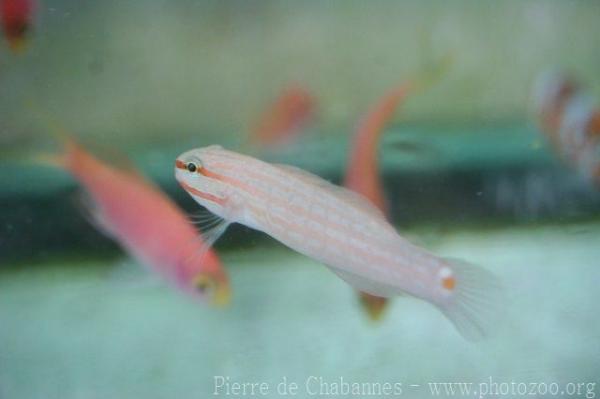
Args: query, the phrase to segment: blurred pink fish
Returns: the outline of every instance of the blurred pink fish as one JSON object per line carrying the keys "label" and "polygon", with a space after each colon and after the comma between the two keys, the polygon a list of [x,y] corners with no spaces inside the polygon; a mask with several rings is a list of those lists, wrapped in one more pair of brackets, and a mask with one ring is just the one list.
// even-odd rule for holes
{"label": "blurred pink fish", "polygon": [[165,194],[135,171],[117,169],[102,162],[84,149],[71,138],[63,138],[64,150],[61,155],[42,157],[42,161],[63,168],[72,174],[85,189],[90,198],[89,209],[94,223],[104,232],[116,240],[131,255],[141,263],[147,266],[187,293],[216,305],[225,305],[230,300],[230,290],[227,275],[217,255],[211,250],[207,250],[210,243],[203,240],[201,236],[184,214]]}
{"label": "blurred pink fish", "polygon": [[296,84],[285,88],[275,100],[274,102],[269,105],[257,123],[251,131],[249,142],[252,146],[270,147],[288,144],[300,132],[304,129],[314,113],[315,107],[315,100],[308,90],[302,86]]}
{"label": "blurred pink fish", "polygon": [[[413,87],[412,83],[406,83],[384,95],[361,120],[354,136],[350,151],[344,185],[349,189],[362,195],[388,216],[388,207],[379,172],[378,151],[380,137],[391,120],[397,108],[410,92]],[[360,301],[373,321],[380,319],[389,299],[372,295],[364,292],[360,292]]]}

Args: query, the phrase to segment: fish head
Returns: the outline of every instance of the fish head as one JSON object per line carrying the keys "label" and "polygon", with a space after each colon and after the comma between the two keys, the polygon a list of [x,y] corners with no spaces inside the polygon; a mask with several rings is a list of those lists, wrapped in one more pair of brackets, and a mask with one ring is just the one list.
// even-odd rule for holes
{"label": "fish head", "polygon": [[175,265],[171,265],[177,272],[175,281],[179,287],[193,298],[201,302],[217,306],[223,306],[229,304],[231,295],[228,275],[216,252],[211,249],[205,242],[201,242],[199,247],[196,245],[189,246],[191,252],[186,252],[184,256],[179,256]]}
{"label": "fish head", "polygon": [[186,192],[191,195],[193,199],[213,213],[223,218],[227,218],[227,199],[231,190],[231,185],[219,177],[223,174],[221,161],[219,163],[220,153],[225,151],[222,147],[214,145],[212,146],[190,150],[180,155],[175,162],[175,177],[178,182]]}
{"label": "fish head", "polygon": [[227,277],[224,275],[218,275],[204,272],[200,272],[190,277],[188,289],[193,296],[199,297],[202,301],[207,302],[218,307],[226,306],[230,302],[231,296],[230,286]]}

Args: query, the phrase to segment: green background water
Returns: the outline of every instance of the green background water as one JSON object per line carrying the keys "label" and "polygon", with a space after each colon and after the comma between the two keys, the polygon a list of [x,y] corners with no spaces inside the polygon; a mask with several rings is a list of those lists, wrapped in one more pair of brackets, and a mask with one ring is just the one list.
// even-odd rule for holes
{"label": "green background water", "polygon": [[[268,382],[272,397],[283,376],[300,384],[299,397],[310,397],[303,383],[311,376],[360,382],[403,382],[405,397],[431,397],[428,382],[530,381],[551,383],[600,382],[597,320],[600,194],[555,158],[530,117],[529,92],[535,75],[553,66],[567,69],[582,81],[591,97],[600,97],[600,3],[593,1],[304,1],[92,1],[42,1],[26,51],[16,56],[3,47],[0,56],[0,398],[125,398],[208,397],[214,391],[214,376],[222,375],[241,382]],[[291,163],[338,182],[343,174],[350,136],[361,115],[384,91],[427,69],[448,53],[453,63],[434,86],[408,99],[383,138],[380,150],[382,174],[392,211],[391,219],[404,235],[442,256],[458,257],[484,266],[500,277],[508,293],[507,313],[491,340],[475,344],[463,340],[444,317],[429,305],[409,298],[397,298],[380,324],[367,321],[351,289],[326,268],[251,230],[234,225],[216,246],[232,278],[234,297],[231,307],[221,312],[190,301],[156,280],[88,224],[72,201],[78,185],[63,172],[24,162],[31,154],[54,149],[47,122],[54,118],[87,143],[119,149],[190,213],[200,208],[176,186],[172,171],[173,158],[186,149],[216,143],[240,150],[252,123],[282,87],[292,81],[305,83],[318,99],[318,118],[294,146],[254,154],[272,162]]]}

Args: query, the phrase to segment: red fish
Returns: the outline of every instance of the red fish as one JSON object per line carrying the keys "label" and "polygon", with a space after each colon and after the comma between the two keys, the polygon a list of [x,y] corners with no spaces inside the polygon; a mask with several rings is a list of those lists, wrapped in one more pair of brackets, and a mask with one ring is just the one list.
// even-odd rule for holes
{"label": "red fish", "polygon": [[[379,140],[386,127],[391,121],[398,106],[413,89],[412,83],[406,83],[384,95],[361,120],[354,136],[350,151],[344,185],[351,190],[361,194],[369,200],[388,217],[388,207],[380,177],[378,157]],[[388,299],[361,292],[360,299],[370,317],[375,321],[381,317],[386,306]]]}
{"label": "red fish", "polygon": [[296,84],[288,87],[283,90],[273,103],[270,104],[251,132],[249,143],[255,146],[268,147],[275,147],[280,145],[287,144],[292,141],[294,137],[304,129],[314,114],[315,108],[315,100],[308,90],[302,86]]}
{"label": "red fish", "polygon": [[34,13],[36,5],[34,0],[0,0],[0,17],[4,34],[9,46],[13,52],[18,52],[22,50],[26,43],[27,36],[31,28]]}
{"label": "red fish", "polygon": [[99,160],[70,138],[64,138],[64,152],[58,156],[44,157],[45,160],[70,172],[85,190],[91,200],[88,206],[94,222],[102,231],[116,240],[133,257],[185,292],[215,305],[224,305],[229,301],[230,293],[227,275],[216,253],[209,249],[210,242],[206,242],[179,208],[165,194],[135,171],[118,169]]}

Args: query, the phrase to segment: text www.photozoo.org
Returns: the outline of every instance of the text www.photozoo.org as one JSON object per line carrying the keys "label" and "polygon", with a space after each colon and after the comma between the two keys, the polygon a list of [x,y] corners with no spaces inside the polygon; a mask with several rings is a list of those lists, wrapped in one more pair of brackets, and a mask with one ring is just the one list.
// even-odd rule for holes
{"label": "text www.photozoo.org", "polygon": [[595,399],[596,395],[596,382],[573,381],[569,382],[537,382],[497,381],[491,377],[483,381],[477,382],[439,382],[429,382],[417,384],[397,381],[374,381],[370,382],[360,381],[355,381],[342,377],[328,379],[321,376],[311,376],[298,380],[289,379],[285,376],[276,381],[247,381],[237,380],[228,376],[213,376],[213,396],[253,397],[270,395],[290,396],[327,396],[331,397],[400,396],[404,394],[428,394],[432,397],[472,397],[477,398],[543,396]]}

